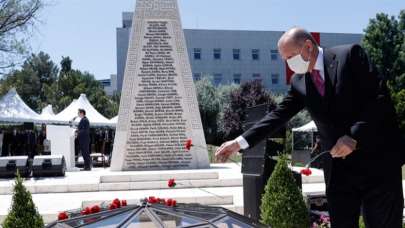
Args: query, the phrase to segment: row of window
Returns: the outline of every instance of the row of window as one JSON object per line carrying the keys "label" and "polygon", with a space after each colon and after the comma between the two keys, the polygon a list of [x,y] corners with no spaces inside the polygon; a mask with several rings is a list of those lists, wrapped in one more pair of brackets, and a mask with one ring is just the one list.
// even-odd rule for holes
{"label": "row of window", "polygon": [[[223,81],[223,75],[219,73],[214,73],[213,76],[213,80],[215,85],[218,85],[222,83]],[[274,74],[271,74],[271,82],[274,86],[275,85],[279,84],[279,79],[280,75],[276,73],[272,73]],[[240,84],[241,82],[242,74],[238,73],[234,73],[236,74],[233,74],[233,80],[232,82],[236,84]],[[260,73],[253,73],[252,75],[252,79],[255,80],[262,81],[262,77]],[[201,80],[202,76],[202,74],[200,73],[194,73],[194,80],[198,81]]]}
{"label": "row of window", "polygon": [[[202,56],[202,49],[200,48],[194,48],[193,51],[193,56],[195,60],[201,60]],[[222,50],[219,48],[214,48],[213,51],[213,58],[216,60],[220,60],[222,57]],[[260,49],[251,49],[251,56],[252,60],[260,60]],[[233,48],[232,53],[233,60],[240,60],[241,58],[241,49],[234,49]],[[278,54],[279,56],[278,50],[271,50],[270,53],[272,62],[278,60]]]}

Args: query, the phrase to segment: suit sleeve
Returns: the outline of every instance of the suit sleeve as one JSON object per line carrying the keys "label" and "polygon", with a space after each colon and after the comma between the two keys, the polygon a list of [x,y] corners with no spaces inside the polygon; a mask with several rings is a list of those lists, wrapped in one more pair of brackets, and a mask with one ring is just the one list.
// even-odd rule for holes
{"label": "suit sleeve", "polygon": [[358,89],[357,93],[360,97],[359,99],[362,106],[359,107],[358,116],[356,116],[355,121],[348,131],[348,134],[358,142],[358,148],[369,147],[373,147],[374,143],[378,141],[378,129],[384,121],[384,119],[391,110],[389,95],[380,91],[380,84],[381,82],[375,69],[369,61],[365,52],[359,45],[354,45],[351,50],[349,55],[351,74],[355,84],[354,88]]}
{"label": "suit sleeve", "polygon": [[252,127],[244,133],[243,132],[242,136],[248,143],[251,148],[262,140],[267,136],[273,134],[282,127],[295,115],[304,108],[304,103],[301,97],[292,85],[287,95],[279,105],[272,111],[268,114]]}

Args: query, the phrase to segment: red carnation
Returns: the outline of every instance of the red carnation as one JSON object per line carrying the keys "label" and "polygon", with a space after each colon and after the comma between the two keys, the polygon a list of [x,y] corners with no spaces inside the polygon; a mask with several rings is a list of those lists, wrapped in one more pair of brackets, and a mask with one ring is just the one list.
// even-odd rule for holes
{"label": "red carnation", "polygon": [[60,212],[58,215],[58,219],[59,221],[62,220],[68,219],[69,217],[67,213],[68,212]]}
{"label": "red carnation", "polygon": [[148,199],[148,203],[153,204],[158,203],[158,199],[157,201],[156,197],[152,196],[151,195]]}
{"label": "red carnation", "polygon": [[121,206],[121,201],[117,198],[115,199],[114,199],[112,203],[115,204],[116,204],[117,208],[120,208]]}
{"label": "red carnation", "polygon": [[191,147],[193,146],[192,141],[191,139],[187,139],[186,144],[185,142],[185,147],[187,151],[190,151]]}
{"label": "red carnation", "polygon": [[306,176],[310,176],[312,174],[312,170],[311,172],[310,168],[307,168],[303,169],[299,172],[302,174]]}
{"label": "red carnation", "polygon": [[173,200],[172,203],[172,207],[175,207],[177,204],[176,200]]}
{"label": "red carnation", "polygon": [[101,209],[99,205],[95,205],[91,207],[91,213],[98,213],[102,210]]}
{"label": "red carnation", "polygon": [[172,206],[173,200],[171,199],[167,199],[165,203],[166,206]]}
{"label": "red carnation", "polygon": [[122,200],[121,202],[121,206],[125,207],[126,205],[127,207],[127,201],[126,200]]}
{"label": "red carnation", "polygon": [[90,207],[87,207],[81,211],[81,215],[87,215],[91,214],[91,211]]}
{"label": "red carnation", "polygon": [[117,209],[117,205],[113,203],[109,205],[109,210],[112,210]]}
{"label": "red carnation", "polygon": [[176,185],[175,179],[169,179],[168,182],[168,187],[170,188],[174,188]]}

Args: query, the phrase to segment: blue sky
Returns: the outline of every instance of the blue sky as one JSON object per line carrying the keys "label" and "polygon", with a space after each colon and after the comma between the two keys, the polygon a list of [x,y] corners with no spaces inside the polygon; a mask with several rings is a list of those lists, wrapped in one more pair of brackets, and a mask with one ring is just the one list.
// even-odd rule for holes
{"label": "blue sky", "polygon": [[[380,11],[392,15],[398,15],[400,9],[405,9],[405,0],[337,0],[333,1],[321,0],[309,0],[305,1],[299,0],[179,0],[183,28],[216,29],[267,30],[276,30],[283,31],[293,26],[301,26],[311,31],[349,33],[362,33],[370,18]],[[31,40],[31,47],[33,52],[43,51],[49,54],[55,62],[59,63],[62,56],[70,56],[73,60],[73,67],[94,74],[97,79],[108,78],[110,74],[116,73],[116,41],[115,28],[121,26],[121,12],[126,11],[133,11],[135,4],[135,0],[48,0],[48,6],[43,9],[40,15],[42,23],[37,26],[37,31]]]}

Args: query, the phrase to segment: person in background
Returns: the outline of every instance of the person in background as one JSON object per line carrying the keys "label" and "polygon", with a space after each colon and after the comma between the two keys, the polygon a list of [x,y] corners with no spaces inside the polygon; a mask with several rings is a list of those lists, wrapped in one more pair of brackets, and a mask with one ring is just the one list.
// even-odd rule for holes
{"label": "person in background", "polygon": [[78,115],[81,119],[78,126],[77,131],[79,145],[84,161],[84,170],[86,171],[90,171],[91,169],[92,164],[91,163],[90,150],[89,144],[90,146],[90,123],[87,117],[86,116],[86,112],[83,108],[78,110]]}
{"label": "person in background", "polygon": [[[321,148],[320,137],[321,136],[317,135],[316,136],[313,148],[311,150],[311,158],[313,158],[320,154],[322,152]],[[314,161],[312,162],[311,167],[321,169],[322,167],[322,162],[323,158],[321,156]]]}

